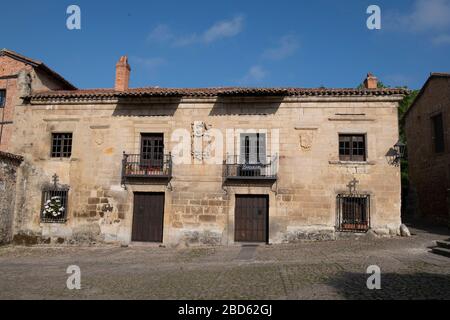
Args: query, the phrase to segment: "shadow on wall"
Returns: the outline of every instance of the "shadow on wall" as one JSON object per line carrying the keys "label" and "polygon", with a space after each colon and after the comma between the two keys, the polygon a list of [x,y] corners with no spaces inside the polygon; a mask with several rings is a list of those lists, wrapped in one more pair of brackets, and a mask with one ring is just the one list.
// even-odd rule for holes
{"label": "shadow on wall", "polygon": [[381,273],[381,290],[369,290],[366,285],[367,280],[371,274],[359,273],[341,273],[330,279],[326,284],[335,288],[337,294],[346,299],[353,300],[392,299],[396,300],[413,299],[450,299],[450,274],[439,274],[419,272],[414,274],[391,273]]}
{"label": "shadow on wall", "polygon": [[180,99],[171,99],[170,102],[164,103],[156,103],[158,102],[147,103],[143,102],[139,104],[135,104],[124,102],[119,102],[116,108],[113,113],[113,116],[118,117],[156,117],[173,116],[178,108],[180,103]]}
{"label": "shadow on wall", "polygon": [[267,97],[263,103],[258,98],[238,97],[219,97],[214,104],[209,116],[216,116],[239,115],[272,115],[276,113],[284,99],[284,97]]}

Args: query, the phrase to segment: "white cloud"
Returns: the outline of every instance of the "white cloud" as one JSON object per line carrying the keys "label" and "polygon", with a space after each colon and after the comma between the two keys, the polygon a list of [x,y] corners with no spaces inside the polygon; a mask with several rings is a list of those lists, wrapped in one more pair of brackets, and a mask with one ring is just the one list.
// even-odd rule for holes
{"label": "white cloud", "polygon": [[148,40],[151,40],[160,42],[169,41],[174,38],[173,37],[173,33],[172,35],[170,28],[166,25],[164,24],[160,24],[154,28],[151,32],[148,37]]}
{"label": "white cloud", "polygon": [[450,24],[450,0],[416,0],[411,11],[403,14],[392,14],[388,15],[388,25],[410,31],[418,32],[443,29],[447,28]]}
{"label": "white cloud", "polygon": [[442,34],[437,36],[436,36],[431,40],[433,44],[437,46],[444,45],[450,45],[450,35],[448,34]]}
{"label": "white cloud", "polygon": [[246,74],[240,81],[241,84],[249,84],[253,83],[260,82],[264,79],[265,79],[268,73],[267,72],[263,67],[259,65],[254,65],[256,66],[252,66]]}
{"label": "white cloud", "polygon": [[231,19],[219,21],[215,23],[208,29],[200,33],[193,33],[185,35],[174,35],[167,25],[161,24],[154,28],[148,36],[148,40],[152,41],[169,43],[174,46],[186,46],[199,43],[207,44],[226,38],[231,38],[242,32],[244,24],[244,15],[238,15]]}
{"label": "white cloud", "polygon": [[239,15],[230,20],[226,20],[215,23],[212,27],[205,31],[201,39],[206,43],[208,43],[224,38],[234,37],[241,32],[243,28],[244,18],[242,15]]}
{"label": "white cloud", "polygon": [[297,51],[299,47],[299,43],[296,37],[292,35],[285,35],[280,39],[277,47],[271,48],[264,51],[262,55],[263,59],[277,60],[281,60],[286,58],[292,55]]}

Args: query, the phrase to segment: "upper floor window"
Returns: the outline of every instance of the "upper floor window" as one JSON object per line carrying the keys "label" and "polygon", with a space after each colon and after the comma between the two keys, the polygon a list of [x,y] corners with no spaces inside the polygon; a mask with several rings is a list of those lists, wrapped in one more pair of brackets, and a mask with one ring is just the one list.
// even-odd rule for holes
{"label": "upper floor window", "polygon": [[146,133],[141,135],[141,164],[144,164],[155,167],[162,167],[164,159],[164,138],[163,134],[157,133]]}
{"label": "upper floor window", "polygon": [[437,154],[438,153],[444,152],[445,146],[444,139],[444,135],[443,118],[442,113],[439,113],[431,118],[433,126],[433,134],[434,150]]}
{"label": "upper floor window", "polygon": [[266,135],[263,133],[252,133],[250,134],[241,134],[240,143],[240,163],[251,164],[257,164],[266,163]]}
{"label": "upper floor window", "polygon": [[72,153],[72,133],[52,133],[52,140],[51,157],[54,158],[70,158]]}
{"label": "upper floor window", "polygon": [[366,161],[366,151],[365,134],[339,134],[339,159],[342,161]]}
{"label": "upper floor window", "polygon": [[6,102],[6,90],[0,89],[0,108],[3,108],[5,106]]}

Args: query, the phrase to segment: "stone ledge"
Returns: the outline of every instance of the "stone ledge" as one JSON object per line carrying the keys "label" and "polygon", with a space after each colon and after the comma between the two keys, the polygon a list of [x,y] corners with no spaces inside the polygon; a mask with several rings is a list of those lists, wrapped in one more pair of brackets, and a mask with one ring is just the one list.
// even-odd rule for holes
{"label": "stone ledge", "polygon": [[351,166],[361,166],[373,165],[377,164],[373,161],[346,161],[334,160],[330,160],[329,163],[330,165],[334,165]]}

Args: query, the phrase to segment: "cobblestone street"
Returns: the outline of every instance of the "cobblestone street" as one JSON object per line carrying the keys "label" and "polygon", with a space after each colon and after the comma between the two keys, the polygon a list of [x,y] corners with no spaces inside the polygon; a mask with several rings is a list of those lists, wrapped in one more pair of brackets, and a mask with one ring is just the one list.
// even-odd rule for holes
{"label": "cobblestone street", "polygon": [[[239,246],[177,249],[147,246],[78,248],[72,247],[0,247],[0,299],[306,299],[450,299],[450,259],[429,253],[433,240],[449,238],[445,231],[432,233],[412,228],[413,237],[371,240],[365,237],[358,239],[343,239],[336,241],[250,247]],[[381,290],[369,290],[365,287],[368,276],[365,271],[369,265],[377,265],[382,269]],[[70,291],[66,287],[68,265],[78,265],[81,269],[81,290]]]}

